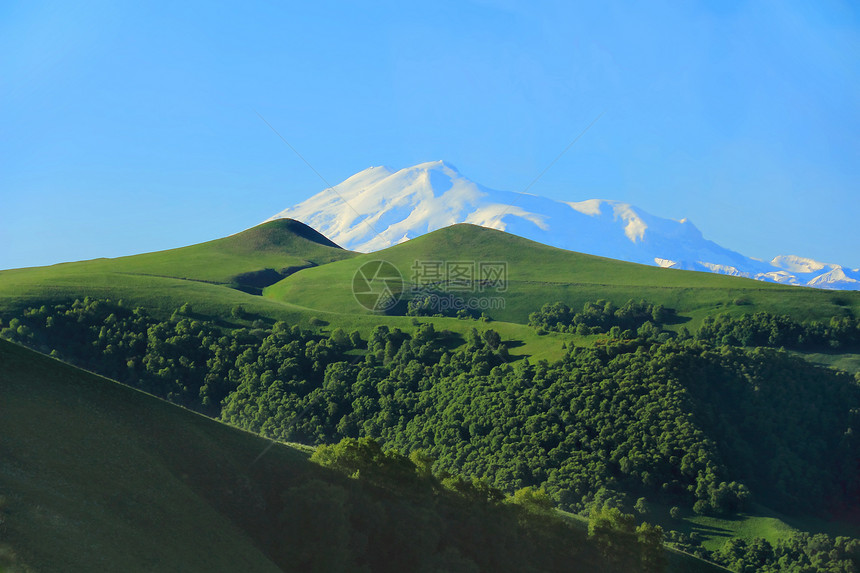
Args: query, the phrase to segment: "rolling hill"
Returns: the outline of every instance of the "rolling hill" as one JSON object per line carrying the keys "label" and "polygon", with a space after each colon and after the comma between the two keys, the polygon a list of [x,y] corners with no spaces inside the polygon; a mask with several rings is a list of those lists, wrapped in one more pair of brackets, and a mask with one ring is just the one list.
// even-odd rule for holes
{"label": "rolling hill", "polygon": [[[511,342],[511,355],[557,359],[570,335],[537,336],[526,324],[529,314],[548,302],[562,301],[577,309],[586,302],[605,298],[619,304],[641,297],[679,311],[678,329],[682,325],[694,330],[703,317],[726,312],[736,314],[762,311],[791,314],[799,319],[829,320],[831,316],[860,315],[860,294],[846,291],[834,292],[772,284],[736,277],[640,265],[558,249],[500,231],[469,225],[455,225],[369,255],[345,251],[302,223],[281,218],[223,239],[177,249],[113,259],[100,259],[33,268],[0,271],[0,318],[10,319],[29,307],[71,302],[85,297],[122,300],[127,307],[142,306],[155,316],[166,318],[185,303],[191,303],[194,316],[235,324],[250,324],[254,319],[282,320],[308,328],[324,329],[329,325],[368,334],[380,322],[410,333],[416,329],[411,318],[404,315],[415,261],[464,262],[468,263],[499,262],[506,264],[505,289],[489,287],[478,293],[458,291],[451,293],[473,301],[480,315],[484,304],[494,329]],[[391,261],[406,282],[404,301],[385,315],[362,308],[353,295],[353,280],[360,265],[373,260]],[[423,317],[440,329],[465,334],[475,323],[442,317]],[[246,321],[230,317],[235,307],[244,308]]]}
{"label": "rolling hill", "polygon": [[[301,222],[279,219],[222,239],[176,249],[113,259],[100,259],[33,268],[0,271],[0,311],[17,312],[28,306],[69,301],[87,296],[125,301],[128,306],[141,305],[158,315],[167,315],[188,301],[200,315],[228,317],[233,306],[242,306],[252,315],[307,324],[312,316],[345,321],[344,326],[368,330],[379,316],[358,304],[353,294],[353,279],[361,264],[376,260],[388,261],[398,269],[404,281],[404,301],[414,296],[415,262],[467,263],[478,276],[482,262],[505,264],[504,288],[490,286],[478,292],[441,285],[441,291],[460,295],[497,321],[525,324],[529,314],[547,302],[562,301],[575,308],[601,298],[621,304],[630,299],[644,298],[674,309],[691,321],[691,328],[705,315],[725,312],[742,313],[762,311],[791,314],[797,318],[828,320],[832,316],[860,314],[860,294],[848,291],[834,292],[775,284],[736,277],[640,265],[558,249],[500,231],[466,224],[454,225],[374,253],[362,254],[344,250]],[[408,328],[409,322],[389,315],[385,320]],[[404,314],[405,303],[388,314]]]}
{"label": "rolling hill", "polygon": [[248,293],[259,293],[263,287],[301,269],[351,257],[354,253],[342,249],[309,227],[296,221],[284,219],[259,226],[228,237],[186,247],[113,259],[99,259],[40,267],[0,271],[0,308],[19,309],[30,304],[68,301],[78,297],[90,296],[122,299],[131,304],[139,304],[155,311],[170,311],[192,300],[200,311],[208,314],[228,316],[232,306],[245,305],[250,311],[287,318],[296,318],[295,309],[272,304]]}
{"label": "rolling hill", "polygon": [[465,299],[497,299],[501,308],[493,308],[490,301],[475,306],[488,307],[487,314],[497,320],[520,323],[528,322],[528,314],[547,302],[562,301],[577,309],[588,301],[607,299],[621,305],[629,299],[645,299],[674,309],[695,321],[705,315],[722,312],[742,313],[762,310],[791,314],[800,319],[826,319],[849,312],[860,313],[860,293],[827,291],[773,284],[744,278],[647,266],[558,249],[503,232],[473,225],[461,224],[448,227],[382,250],[302,271],[264,289],[264,297],[327,311],[350,314],[371,312],[358,304],[351,289],[358,268],[371,261],[387,261],[399,270],[404,282],[404,299],[414,296],[412,288],[423,276],[416,276],[415,262],[465,263],[478,269],[481,263],[500,262],[506,264],[506,279],[503,287],[454,289],[443,283],[438,290],[451,292]]}

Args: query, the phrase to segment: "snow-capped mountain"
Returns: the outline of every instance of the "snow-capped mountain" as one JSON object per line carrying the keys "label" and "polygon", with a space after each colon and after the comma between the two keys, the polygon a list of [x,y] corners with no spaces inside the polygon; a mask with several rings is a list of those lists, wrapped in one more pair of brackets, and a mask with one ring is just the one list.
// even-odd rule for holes
{"label": "snow-capped mountain", "polygon": [[552,246],[617,259],[669,268],[706,271],[787,284],[836,289],[860,290],[860,269],[849,269],[796,256],[777,256],[770,262],[759,261],[724,248],[706,239],[694,225],[685,219],[678,221],[657,217],[627,203],[596,199],[572,202],[560,201],[529,194],[489,189],[466,179],[452,165],[437,160],[397,171],[384,167],[371,167],[293,207],[284,210],[268,220],[288,217],[304,222],[345,248],[365,252],[378,250],[456,223],[469,223],[502,230]]}

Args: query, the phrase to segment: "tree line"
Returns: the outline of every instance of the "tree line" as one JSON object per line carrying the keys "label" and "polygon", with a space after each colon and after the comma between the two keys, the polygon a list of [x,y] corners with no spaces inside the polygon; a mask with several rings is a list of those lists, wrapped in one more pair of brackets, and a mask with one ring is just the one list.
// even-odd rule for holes
{"label": "tree line", "polygon": [[[631,339],[640,336],[656,336],[663,333],[662,326],[675,318],[675,311],[660,304],[653,304],[643,300],[637,301],[631,300],[619,307],[612,302],[601,299],[593,302],[586,302],[581,312],[575,312],[567,305],[561,302],[548,303],[529,315],[529,325],[541,332],[550,331],[572,333],[582,335],[609,333],[615,338]],[[666,332],[664,338],[670,337],[671,333]]]}
{"label": "tree line", "polygon": [[[860,349],[860,320],[847,316],[834,316],[828,321],[798,321],[788,315],[779,315],[766,312],[736,314],[725,313],[705,317],[694,338],[716,345],[783,348],[800,350],[847,351]],[[659,304],[631,300],[619,307],[610,301],[585,302],[582,311],[576,312],[563,302],[548,303],[529,315],[529,324],[539,332],[563,332],[581,335],[606,334],[615,339],[631,339],[639,337],[659,338],[663,340],[690,337],[691,333],[683,326],[678,333],[664,329],[664,325],[674,323],[678,318],[675,310]]]}

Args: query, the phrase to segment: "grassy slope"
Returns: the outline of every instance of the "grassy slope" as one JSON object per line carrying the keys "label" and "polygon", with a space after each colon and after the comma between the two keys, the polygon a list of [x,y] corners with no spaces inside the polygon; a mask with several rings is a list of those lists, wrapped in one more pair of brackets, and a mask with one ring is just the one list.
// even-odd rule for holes
{"label": "grassy slope", "polygon": [[[304,266],[309,263],[322,264],[354,256],[352,252],[342,249],[314,230],[300,222],[289,219],[279,219],[224,238],[180,248],[111,259],[104,258],[72,263],[64,263],[43,268],[59,275],[99,274],[108,273],[138,274],[176,278],[223,284],[229,283],[236,275],[266,268],[279,269],[293,266]],[[36,269],[17,269],[6,273],[15,274]]]}
{"label": "grassy slope", "polygon": [[236,275],[265,268],[280,269],[287,267],[301,267],[311,263],[317,265],[347,258],[355,254],[341,248],[311,228],[297,221],[289,219],[279,219],[224,238],[182,248],[115,259],[93,261],[115,272],[146,274],[219,283],[229,283]]}
{"label": "grassy slope", "polygon": [[[0,389],[3,399],[0,421],[0,492],[6,497],[5,526],[0,543],[13,546],[23,562],[38,571],[190,571],[279,571],[244,532],[206,500],[219,488],[233,488],[268,441],[184,410],[140,392],[0,340]],[[275,454],[282,460],[304,459],[304,455],[280,445]]]}
{"label": "grassy slope", "polygon": [[[701,559],[697,557],[675,549],[666,547],[666,573],[716,573],[730,571],[722,566]],[[557,510],[561,515],[577,526],[584,530],[588,530],[588,519],[580,515]]]}
{"label": "grassy slope", "polygon": [[[381,259],[395,264],[408,282],[414,260],[469,261],[502,261],[508,264],[508,288],[503,292],[488,291],[484,294],[503,298],[504,308],[487,312],[499,321],[524,324],[529,314],[545,302],[562,300],[577,309],[586,301],[605,298],[621,303],[641,297],[679,310],[695,328],[702,317],[717,312],[747,313],[762,310],[791,314],[797,318],[827,319],[831,316],[849,313],[860,314],[860,292],[835,292],[785,286],[707,273],[662,269],[561,250],[498,231],[467,225],[456,225],[372,254],[358,255],[338,248],[304,224],[282,219],[225,238],[183,248],[114,259],[100,259],[42,267],[0,271],[0,311],[15,311],[29,305],[63,301],[85,296],[108,297],[142,305],[155,312],[170,312],[188,300],[203,315],[227,316],[231,307],[241,304],[251,312],[270,318],[304,322],[314,313],[330,323],[336,314],[346,326],[366,330],[375,322],[392,320],[363,309],[352,295],[352,280],[358,267],[367,261]],[[313,264],[319,266],[302,270],[267,288],[263,298],[225,287],[239,275],[268,268],[277,270]],[[749,304],[734,305],[739,298]]]}
{"label": "grassy slope", "polygon": [[245,305],[250,311],[280,318],[289,318],[303,311],[284,305],[276,305],[245,293],[225,287],[241,275],[267,269],[278,271],[284,268],[323,264],[353,256],[352,252],[341,249],[307,226],[292,220],[285,219],[271,222],[225,238],[181,248],[113,259],[99,259],[41,267],[0,271],[0,309],[16,310],[29,305],[64,301],[85,296],[118,298],[153,309],[163,308],[169,312],[189,300],[207,314],[229,315],[230,308],[238,304]]}
{"label": "grassy slope", "polygon": [[826,353],[804,352],[794,351],[793,353],[813,363],[846,371],[853,374],[860,373],[860,354],[852,353]]}
{"label": "grassy slope", "polygon": [[536,360],[554,360],[562,357],[565,351],[562,345],[574,343],[579,346],[589,346],[600,337],[594,336],[583,337],[569,334],[551,333],[539,337],[532,328],[522,324],[493,321],[485,323],[481,321],[434,317],[420,317],[414,320],[412,317],[352,314],[313,311],[304,316],[299,323],[305,325],[309,316],[318,318],[328,323],[320,329],[325,334],[336,328],[342,328],[347,332],[358,330],[365,339],[377,325],[383,324],[391,328],[398,328],[404,332],[413,333],[421,324],[432,323],[437,331],[447,330],[460,335],[462,341],[469,329],[474,328],[480,332],[490,329],[497,331],[508,346],[510,353],[514,358],[528,356]]}
{"label": "grassy slope", "polygon": [[[664,269],[613,260],[554,248],[498,231],[466,224],[449,227],[383,250],[300,272],[266,289],[263,296],[308,307],[343,313],[366,313],[354,300],[351,288],[353,277],[360,265],[373,260],[386,260],[397,267],[406,282],[411,281],[413,261],[502,261],[507,263],[508,286],[506,292],[487,291],[485,295],[503,297],[504,309],[487,311],[494,319],[525,324],[528,314],[545,302],[561,300],[575,308],[590,300],[605,298],[620,304],[630,299],[644,298],[678,310],[693,321],[689,325],[695,327],[703,316],[716,312],[754,312],[760,310],[791,314],[800,319],[827,318],[850,311],[860,315],[860,292],[832,292],[780,285],[716,274]],[[747,304],[733,304],[740,298]]]}
{"label": "grassy slope", "polygon": [[[202,317],[221,318],[229,317],[232,308],[241,304],[251,316],[310,326],[314,316],[329,324],[323,330],[340,327],[348,331],[357,330],[366,337],[377,324],[384,323],[408,332],[415,330],[411,319],[404,317],[384,317],[370,313],[354,313],[351,307],[346,312],[327,310],[325,305],[314,307],[252,295],[226,286],[236,275],[266,268],[278,269],[312,263],[320,265],[356,255],[338,248],[304,224],[280,219],[223,239],[177,249],[114,259],[100,259],[42,267],[0,271],[0,311],[13,315],[28,306],[65,302],[84,297],[123,299],[128,306],[143,306],[156,316],[164,318],[185,302],[191,302],[195,313]],[[507,340],[513,341],[512,354],[551,359],[560,356],[562,342],[574,338],[568,335],[537,337],[531,329],[520,324],[498,322],[487,324],[444,318],[422,318],[421,322],[433,322],[438,330],[446,329],[463,334],[473,326],[479,329],[494,328]],[[352,306],[361,311],[347,286],[346,293]]]}
{"label": "grassy slope", "polygon": [[753,504],[749,511],[735,515],[723,517],[690,514],[673,520],[669,515],[669,507],[656,503],[651,503],[649,512],[643,517],[647,521],[660,525],[667,530],[674,530],[688,534],[696,533],[700,537],[705,548],[712,551],[721,548],[728,539],[737,537],[749,541],[757,537],[763,538],[773,544],[789,537],[796,532],[825,533],[834,537],[839,536],[860,537],[860,528],[849,523],[838,521],[826,521],[812,517],[787,516],[759,504]]}

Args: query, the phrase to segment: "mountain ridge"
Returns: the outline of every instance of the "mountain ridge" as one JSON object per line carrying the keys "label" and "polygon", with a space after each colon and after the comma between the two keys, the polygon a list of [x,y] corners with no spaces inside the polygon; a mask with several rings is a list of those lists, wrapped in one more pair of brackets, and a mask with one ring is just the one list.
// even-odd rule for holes
{"label": "mountain ridge", "polygon": [[468,179],[453,165],[442,160],[423,163],[396,171],[384,166],[370,167],[290,208],[285,209],[267,220],[272,221],[287,217],[302,221],[345,248],[362,252],[376,251],[456,223],[469,223],[504,231],[559,248],[653,266],[711,272],[785,284],[860,291],[860,270],[793,255],[778,255],[769,262],[760,261],[723,247],[705,238],[701,231],[687,219],[677,221],[656,216],[628,203],[603,199],[561,201],[530,194],[490,189]]}

